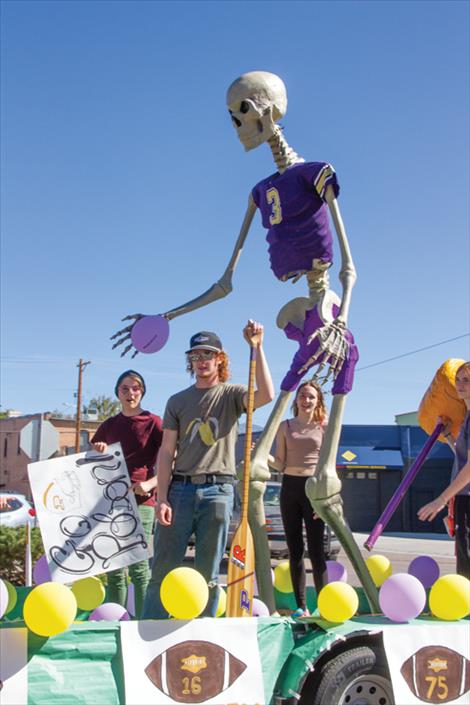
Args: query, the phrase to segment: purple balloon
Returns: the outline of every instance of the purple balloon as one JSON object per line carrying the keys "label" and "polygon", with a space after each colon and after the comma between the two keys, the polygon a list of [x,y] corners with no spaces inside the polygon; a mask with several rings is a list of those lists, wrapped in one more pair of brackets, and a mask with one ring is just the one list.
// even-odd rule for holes
{"label": "purple balloon", "polygon": [[262,617],[269,616],[269,610],[265,603],[261,601],[261,600],[257,598],[253,598],[253,604],[252,617]]}
{"label": "purple balloon", "polygon": [[89,616],[88,621],[129,621],[130,617],[125,608],[119,604],[109,602],[102,604],[93,610]]}
{"label": "purple balloon", "polygon": [[336,561],[330,560],[326,561],[327,573],[327,582],[329,583],[339,581],[343,582],[347,582],[347,570],[340,562]]}
{"label": "purple balloon", "polygon": [[135,323],[131,331],[131,339],[134,346],[139,352],[148,354],[158,352],[166,343],[169,336],[169,323],[167,319],[160,315],[154,316],[144,316]]}
{"label": "purple balloon", "polygon": [[135,591],[133,582],[128,584],[128,589],[126,607],[127,610],[130,615],[135,616]]}
{"label": "purple balloon", "polygon": [[422,555],[412,560],[408,568],[408,573],[414,576],[423,584],[424,588],[430,588],[436,581],[439,577],[440,573],[440,569],[438,564],[431,556]]}
{"label": "purple balloon", "polygon": [[47,582],[51,582],[52,580],[51,574],[49,568],[46,556],[42,555],[35,563],[33,569],[33,582],[37,585]]}
{"label": "purple balloon", "polygon": [[407,622],[417,617],[424,609],[426,602],[426,592],[421,582],[415,577],[407,573],[398,573],[391,576],[382,584],[379,594],[379,603],[384,615],[394,622]]}

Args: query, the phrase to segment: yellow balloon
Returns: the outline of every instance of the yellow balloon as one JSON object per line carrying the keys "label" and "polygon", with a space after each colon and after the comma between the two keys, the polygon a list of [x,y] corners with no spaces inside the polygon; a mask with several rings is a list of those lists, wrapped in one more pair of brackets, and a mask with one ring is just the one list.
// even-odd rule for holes
{"label": "yellow balloon", "polygon": [[160,594],[161,600],[164,607],[170,615],[177,619],[193,619],[200,615],[206,606],[209,595],[209,589],[206,581],[202,575],[194,569],[187,567],[179,567],[167,574],[163,580],[161,585]]}
{"label": "yellow balloon", "polygon": [[3,580],[8,592],[8,604],[6,609],[5,614],[6,615],[12,611],[16,605],[17,601],[17,594],[16,589],[12,583],[4,579]]}
{"label": "yellow balloon", "polygon": [[35,587],[28,595],[24,603],[23,614],[26,625],[31,631],[41,636],[49,637],[65,631],[74,621],[77,611],[77,604],[75,596],[69,588],[61,584],[50,582],[45,582]]}
{"label": "yellow balloon", "polygon": [[103,584],[99,578],[95,577],[87,577],[74,582],[71,589],[76,599],[78,608],[84,610],[92,610],[102,604],[105,598],[105,589]]}
{"label": "yellow balloon", "polygon": [[274,570],[274,585],[277,590],[284,593],[289,593],[293,592],[293,587],[291,578],[289,562],[288,561],[284,561],[279,563]]}
{"label": "yellow balloon", "polygon": [[332,622],[340,623],[352,618],[357,611],[359,604],[358,596],[353,587],[346,583],[340,581],[336,581],[328,584],[321,590],[318,596],[318,609],[323,619]]}
{"label": "yellow balloon", "polygon": [[224,615],[226,610],[227,596],[225,590],[219,586],[219,599],[216,613],[216,617],[220,617]]}
{"label": "yellow balloon", "polygon": [[382,555],[378,554],[367,557],[366,564],[373,580],[374,584],[377,586],[381,586],[385,581],[385,580],[391,576],[393,571],[391,563],[389,559]]}
{"label": "yellow balloon", "polygon": [[430,609],[434,616],[440,619],[453,621],[464,618],[470,614],[470,580],[458,574],[449,574],[441,577],[433,584],[429,596],[429,601]]}

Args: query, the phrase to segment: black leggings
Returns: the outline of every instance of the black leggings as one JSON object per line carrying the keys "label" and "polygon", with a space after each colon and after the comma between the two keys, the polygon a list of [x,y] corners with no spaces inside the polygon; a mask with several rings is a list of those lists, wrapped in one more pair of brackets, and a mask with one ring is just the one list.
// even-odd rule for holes
{"label": "black leggings", "polygon": [[312,565],[313,577],[317,594],[327,582],[327,571],[324,550],[324,522],[320,519],[313,519],[314,511],[305,493],[305,485],[308,477],[284,475],[283,477],[280,495],[280,504],[281,512],[289,555],[290,570],[297,606],[306,609],[306,574],[304,564],[304,554],[303,523],[305,523],[307,539],[308,554]]}
{"label": "black leggings", "polygon": [[457,495],[455,499],[454,512],[455,523],[456,559],[456,570],[458,574],[462,575],[470,580],[470,495]]}

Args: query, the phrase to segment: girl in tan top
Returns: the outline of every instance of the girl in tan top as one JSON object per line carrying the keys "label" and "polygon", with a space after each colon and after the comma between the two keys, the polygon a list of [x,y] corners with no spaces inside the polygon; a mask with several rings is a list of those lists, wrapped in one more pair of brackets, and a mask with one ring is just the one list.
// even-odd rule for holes
{"label": "girl in tan top", "polygon": [[326,427],[327,417],[322,391],[316,383],[308,381],[299,385],[292,407],[294,417],[281,423],[276,438],[276,452],[274,457],[270,455],[269,464],[275,469],[283,472],[280,500],[281,511],[289,554],[290,571],[298,609],[293,616],[309,615],[306,605],[306,576],[304,562],[304,552],[303,525],[305,523],[308,553],[311,561],[315,586],[317,595],[326,582],[327,574],[324,552],[324,522],[315,516],[311,505],[305,493],[306,480],[315,473],[319,455]]}

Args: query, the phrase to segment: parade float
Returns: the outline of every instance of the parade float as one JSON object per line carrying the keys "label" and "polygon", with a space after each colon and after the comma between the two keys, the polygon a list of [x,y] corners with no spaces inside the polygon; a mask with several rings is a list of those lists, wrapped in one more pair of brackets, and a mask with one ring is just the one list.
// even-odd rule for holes
{"label": "parade float", "polygon": [[[231,550],[229,562],[236,563],[236,576],[227,586],[228,617],[198,618],[204,609],[207,586],[192,574],[169,574],[168,593],[161,597],[172,620],[131,620],[127,611],[106,603],[99,576],[149,555],[119,447],[110,447],[105,457],[82,453],[28,466],[50,578],[29,589],[2,585],[2,705],[66,703],[164,705],[171,703],[204,703],[212,705],[409,705],[416,703],[467,703],[470,684],[469,621],[470,583],[460,575],[437,576],[428,557],[419,557],[426,568],[395,575],[384,560],[365,560],[344,519],[336,461],[345,400],[351,389],[358,352],[347,322],[356,273],[338,203],[339,185],[332,165],[321,162],[305,162],[288,144],[278,123],[287,111],[287,94],[281,78],[266,72],[251,72],[231,83],[226,101],[233,124],[246,151],[268,143],[276,164],[276,172],[253,188],[234,250],[223,276],[206,292],[183,305],[156,316],[131,315],[132,323],[116,334],[116,345],[126,344],[124,352],[156,353],[169,339],[169,321],[230,294],[232,276],[257,208],[268,232],[271,268],[280,281],[307,279],[308,295],[288,302],[277,315],[277,324],[299,347],[281,384],[280,394],[252,457],[245,457],[245,514],[251,531],[237,534],[237,551]],[[273,586],[262,499],[269,474],[267,459],[278,427],[294,390],[312,367],[316,381],[332,385],[333,402],[316,474],[306,485],[313,510],[334,530],[362,585],[357,591],[342,580],[333,580],[309,600],[312,616],[296,620],[285,614],[295,607],[281,577]],[[464,411],[453,394],[457,411],[442,408],[442,395],[437,394],[438,402],[426,415],[431,418],[431,445],[443,429],[438,416],[446,416],[459,426]],[[331,217],[341,253],[341,298],[329,288],[328,270],[332,262]],[[253,616],[255,593],[250,550],[252,532],[258,594],[269,616]],[[375,527],[367,548],[372,547],[394,509],[392,505]],[[242,580],[244,585],[237,598],[238,616],[233,616],[233,588]],[[451,387],[456,365],[449,364],[444,373]],[[417,460],[416,473],[428,447]],[[393,501],[398,504],[406,485]]]}

